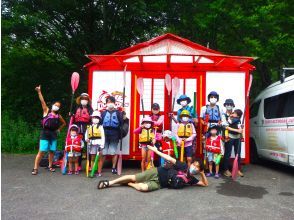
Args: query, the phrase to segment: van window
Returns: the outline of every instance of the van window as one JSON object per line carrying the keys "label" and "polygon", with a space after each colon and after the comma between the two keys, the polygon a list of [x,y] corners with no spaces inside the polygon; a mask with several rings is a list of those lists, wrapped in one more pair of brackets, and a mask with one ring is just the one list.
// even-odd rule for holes
{"label": "van window", "polygon": [[254,103],[252,105],[250,109],[250,118],[253,118],[257,116],[258,114],[259,107],[261,102],[261,100],[259,100]]}
{"label": "van window", "polygon": [[266,119],[279,118],[289,117],[294,116],[294,103],[293,98],[294,100],[294,91],[289,92],[285,93],[282,94],[267,98],[264,101],[264,116]]}

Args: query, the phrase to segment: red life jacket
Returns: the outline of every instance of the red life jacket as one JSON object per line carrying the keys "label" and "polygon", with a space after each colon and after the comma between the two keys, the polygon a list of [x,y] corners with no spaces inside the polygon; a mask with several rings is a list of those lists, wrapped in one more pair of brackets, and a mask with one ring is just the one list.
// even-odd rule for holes
{"label": "red life jacket", "polygon": [[174,152],[173,145],[172,141],[167,142],[163,140],[161,141],[161,145],[163,153],[170,155],[173,155]]}
{"label": "red life jacket", "polygon": [[73,139],[70,137],[69,136],[66,140],[66,145],[65,150],[68,152],[72,152],[70,151],[77,152],[81,152],[81,141],[82,139],[79,135],[77,136]]}
{"label": "red life jacket", "polygon": [[84,122],[89,123],[90,121],[90,116],[89,111],[87,107],[80,107],[76,110],[75,117],[75,122]]}
{"label": "red life jacket", "polygon": [[217,154],[221,153],[221,136],[216,136],[218,137],[214,140],[211,139],[211,137],[207,138],[206,143],[206,149],[208,152],[217,153]]}
{"label": "red life jacket", "polygon": [[[151,118],[153,122],[157,122],[161,115],[159,114],[158,114],[154,115],[156,114],[153,114],[149,115]],[[162,124],[158,126],[157,131],[157,133],[161,133],[163,129],[163,122]]]}

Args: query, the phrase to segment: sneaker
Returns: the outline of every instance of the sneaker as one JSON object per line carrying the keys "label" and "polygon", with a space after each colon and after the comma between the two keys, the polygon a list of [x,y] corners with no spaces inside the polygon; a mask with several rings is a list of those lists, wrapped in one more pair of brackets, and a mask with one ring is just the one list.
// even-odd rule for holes
{"label": "sneaker", "polygon": [[224,173],[225,176],[227,177],[231,177],[232,175],[230,171],[228,170],[227,169]]}
{"label": "sneaker", "polygon": [[75,171],[75,175],[79,175],[79,171]]}
{"label": "sneaker", "polygon": [[215,174],[214,178],[217,179],[219,179],[220,178],[220,174]]}
{"label": "sneaker", "polygon": [[68,171],[67,175],[68,173],[68,175],[72,175],[73,172],[72,171]]}
{"label": "sneaker", "polygon": [[238,174],[240,177],[244,177],[244,175],[239,169]]}
{"label": "sneaker", "polygon": [[213,173],[208,173],[207,172],[206,177],[212,177],[213,175]]}
{"label": "sneaker", "polygon": [[112,168],[112,174],[117,174],[117,172],[116,168]]}
{"label": "sneaker", "polygon": [[82,169],[82,167],[80,165],[78,168],[78,171],[81,171]]}
{"label": "sneaker", "polygon": [[103,176],[102,175],[101,173],[98,173],[94,176],[99,177]]}

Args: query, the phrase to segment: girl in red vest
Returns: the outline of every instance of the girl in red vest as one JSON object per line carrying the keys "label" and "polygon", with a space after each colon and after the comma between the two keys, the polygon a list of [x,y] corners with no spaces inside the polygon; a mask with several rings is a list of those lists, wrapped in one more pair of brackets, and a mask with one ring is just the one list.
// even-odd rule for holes
{"label": "girl in red vest", "polygon": [[213,175],[212,169],[213,167],[213,163],[215,163],[215,176],[213,176],[217,179],[220,177],[219,172],[219,164],[216,163],[217,158],[220,154],[223,155],[224,153],[224,151],[222,141],[222,137],[219,135],[217,135],[218,130],[218,126],[216,125],[211,125],[211,127],[209,129],[210,136],[207,138],[206,143],[206,147],[207,155],[209,163],[209,173],[206,174],[207,177],[212,177]]}
{"label": "girl in red vest", "polygon": [[68,157],[69,161],[68,164],[69,168],[68,175],[72,175],[73,171],[73,167],[74,165],[74,170],[76,175],[80,174],[79,173],[78,166],[78,159],[81,155],[82,143],[82,139],[80,135],[78,135],[78,132],[79,130],[77,125],[72,125],[70,129],[70,135],[66,140],[66,146],[65,148],[68,153]]}

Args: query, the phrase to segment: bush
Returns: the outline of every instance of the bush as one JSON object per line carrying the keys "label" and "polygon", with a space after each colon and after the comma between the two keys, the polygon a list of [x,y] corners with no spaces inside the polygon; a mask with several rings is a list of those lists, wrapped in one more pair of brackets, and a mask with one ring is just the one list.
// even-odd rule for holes
{"label": "bush", "polygon": [[[1,141],[2,142],[1,147],[1,152],[14,153],[34,153],[38,151],[39,147],[40,127],[40,123],[38,123],[34,126],[31,125],[22,118],[21,117],[13,118],[8,111],[2,111]],[[65,137],[65,130],[58,136],[59,149],[62,149]]]}

